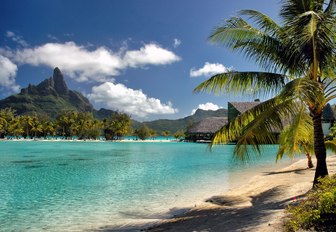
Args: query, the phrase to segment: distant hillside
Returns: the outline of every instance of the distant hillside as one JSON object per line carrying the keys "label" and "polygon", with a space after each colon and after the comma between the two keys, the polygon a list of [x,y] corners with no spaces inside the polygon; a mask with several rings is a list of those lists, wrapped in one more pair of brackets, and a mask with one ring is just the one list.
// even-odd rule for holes
{"label": "distant hillside", "polygon": [[[97,119],[102,119],[110,117],[110,116],[117,111],[106,109],[95,110],[89,100],[79,92],[75,91],[69,89],[59,68],[55,68],[52,77],[46,79],[36,86],[29,84],[28,88],[23,88],[19,94],[12,95],[0,101],[0,109],[10,107],[16,110],[17,114],[21,115],[25,114],[29,114],[34,112],[38,114],[47,114],[54,119],[60,112],[65,111],[92,112]],[[163,119],[145,122],[147,126],[156,131],[160,134],[163,131],[168,130],[173,133],[179,130],[184,130],[189,126],[196,122],[208,117],[227,117],[227,109],[220,109],[216,111],[207,111],[198,109],[195,114],[181,119],[171,120]],[[142,125],[139,121],[132,120],[132,127],[136,129]]]}
{"label": "distant hillside", "polygon": [[16,110],[19,115],[32,113],[43,114],[47,114],[54,119],[60,112],[71,110],[81,112],[93,112],[95,117],[101,119],[109,116],[116,111],[103,109],[95,110],[89,100],[79,92],[75,91],[69,89],[59,68],[55,68],[53,72],[53,76],[47,79],[46,79],[36,86],[29,84],[28,88],[23,88],[19,94],[12,95],[0,101],[0,109],[10,107]]}
{"label": "distant hillside", "polygon": [[[208,117],[227,117],[227,109],[220,109],[216,111],[213,111],[209,110],[209,111],[198,109],[195,113],[194,115],[188,116],[184,118],[174,120],[162,119],[152,121],[148,121],[144,123],[152,129],[160,133],[165,130],[169,130],[172,134],[179,130],[184,130],[186,129],[193,124],[193,123],[198,122]],[[141,123],[135,122],[137,123],[133,123],[133,127],[136,128],[140,127]]]}

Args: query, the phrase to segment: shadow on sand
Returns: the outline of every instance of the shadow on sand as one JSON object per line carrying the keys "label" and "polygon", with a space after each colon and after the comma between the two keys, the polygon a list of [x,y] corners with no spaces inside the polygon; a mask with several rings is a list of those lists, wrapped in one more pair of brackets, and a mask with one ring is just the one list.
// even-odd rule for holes
{"label": "shadow on sand", "polygon": [[[216,232],[231,231],[250,231],[250,228],[258,226],[259,224],[267,222],[267,218],[276,211],[284,209],[288,205],[293,203],[293,198],[289,198],[282,200],[277,200],[283,191],[291,186],[278,186],[261,193],[261,194],[249,198],[224,196],[214,196],[206,201],[210,202],[214,204],[214,208],[200,209],[194,209],[182,215],[169,220],[161,224],[152,226],[146,229],[142,229],[145,227],[130,226],[121,228],[102,228],[96,231],[113,232],[148,231],[148,232],[179,231],[212,231]],[[246,203],[248,198],[251,206],[243,207],[235,207],[235,205]],[[305,197],[305,194],[295,197],[300,198]]]}

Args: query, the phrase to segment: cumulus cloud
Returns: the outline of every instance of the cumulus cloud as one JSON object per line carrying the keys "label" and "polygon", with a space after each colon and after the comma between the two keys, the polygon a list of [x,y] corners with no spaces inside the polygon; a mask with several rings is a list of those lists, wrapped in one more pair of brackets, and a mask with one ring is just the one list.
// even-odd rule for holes
{"label": "cumulus cloud", "polygon": [[7,31],[6,33],[6,37],[11,39],[13,41],[24,47],[26,47],[30,45],[24,40],[22,36],[17,35],[13,32],[11,31]]}
{"label": "cumulus cloud", "polygon": [[232,70],[232,68],[228,68],[223,65],[224,64],[216,63],[212,63],[206,62],[203,67],[198,69],[192,68],[190,71],[190,76],[193,77],[206,76],[213,75],[230,71]]}
{"label": "cumulus cloud", "polygon": [[157,65],[171,64],[172,63],[180,60],[180,58],[172,52],[162,48],[159,46],[155,44],[151,43],[144,46],[138,50],[132,51],[128,51],[126,52],[123,60],[128,66],[133,67],[143,66],[148,64]]}
{"label": "cumulus cloud", "polygon": [[14,54],[14,60],[22,64],[29,64],[35,66],[45,65],[52,68],[56,67],[60,67],[62,71],[72,78],[80,82],[89,80],[98,81],[104,81],[109,77],[118,75],[120,69],[125,68],[120,57],[103,47],[98,48],[92,51],[88,51],[84,46],[78,46],[73,42],[68,42],[63,44],[57,43],[48,43],[38,47],[19,50]]}
{"label": "cumulus cloud", "polygon": [[191,115],[196,114],[194,113],[198,110],[196,109],[208,110],[206,111],[210,110],[215,111],[219,109],[224,108],[210,102],[207,103],[203,104],[200,104],[197,108],[192,110]]}
{"label": "cumulus cloud", "polygon": [[132,115],[143,117],[154,114],[173,114],[179,111],[173,107],[171,102],[163,103],[158,99],[149,97],[144,93],[140,90],[136,90],[129,88],[124,85],[119,83],[115,84],[111,82],[106,82],[98,86],[94,86],[92,89],[92,93],[88,94],[88,98],[96,105],[100,107],[122,111]]}
{"label": "cumulus cloud", "polygon": [[16,86],[15,79],[17,70],[17,66],[8,59],[8,58],[1,55],[0,56],[0,86],[12,90],[10,91],[18,92],[20,88],[17,84]]}
{"label": "cumulus cloud", "polygon": [[176,38],[174,38],[174,43],[173,44],[174,48],[176,48],[180,46],[182,42],[182,41]]}
{"label": "cumulus cloud", "polygon": [[93,50],[90,50],[86,47],[78,45],[73,42],[67,42],[65,43],[48,43],[37,47],[21,49],[11,53],[12,59],[21,64],[29,64],[35,66],[45,65],[53,68],[57,66],[66,74],[77,81],[81,82],[86,81],[90,81],[103,82],[113,80],[113,76],[119,75],[122,70],[131,67],[139,67],[149,65],[159,65],[170,64],[180,60],[180,58],[172,52],[163,48],[156,44],[152,43],[145,45],[138,50],[134,50],[120,51],[116,53],[105,47],[99,47]]}

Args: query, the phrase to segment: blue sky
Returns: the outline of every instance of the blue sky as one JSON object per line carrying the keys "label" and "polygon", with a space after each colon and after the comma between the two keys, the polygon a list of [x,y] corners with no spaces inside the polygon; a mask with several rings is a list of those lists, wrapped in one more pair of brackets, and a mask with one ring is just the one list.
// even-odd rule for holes
{"label": "blue sky", "polygon": [[233,53],[222,47],[210,44],[207,39],[213,29],[242,9],[256,9],[276,18],[279,10],[279,0],[238,0],[234,1],[226,0],[62,0],[32,0],[28,1],[16,0],[1,0],[2,10],[0,17],[0,98],[6,97],[31,83],[36,84],[51,76],[53,68],[57,66],[61,69],[70,88],[84,93],[98,110],[101,107],[122,111],[130,114],[135,118],[141,120],[150,120],[160,118],[174,119],[187,116],[198,107],[205,109],[227,108],[227,101],[253,101],[253,96],[238,94],[226,94],[219,96],[208,94],[193,94],[192,90],[216,72],[220,72],[228,68],[239,70],[259,70],[252,61],[246,61],[242,55]]}

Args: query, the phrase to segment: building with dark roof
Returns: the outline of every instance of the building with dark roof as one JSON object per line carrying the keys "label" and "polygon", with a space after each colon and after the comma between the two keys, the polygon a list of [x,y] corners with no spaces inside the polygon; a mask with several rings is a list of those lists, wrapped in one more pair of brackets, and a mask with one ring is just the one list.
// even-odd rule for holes
{"label": "building with dark roof", "polygon": [[[253,102],[228,102],[228,118],[224,117],[209,117],[201,121],[196,123],[189,128],[186,133],[186,140],[196,142],[210,142],[214,134],[225,125],[235,119],[236,117],[249,110],[261,103],[260,101],[255,101]],[[330,134],[330,129],[333,125],[335,118],[334,113],[330,105],[331,104],[327,104],[323,111],[322,120],[322,124],[324,135],[326,136]],[[290,121],[289,117],[282,120],[284,126],[289,125]],[[282,132],[277,129],[274,129],[274,132],[277,136]]]}
{"label": "building with dark roof", "polygon": [[253,102],[228,102],[228,119],[229,123],[231,121],[238,116],[248,110],[251,109],[256,106],[260,104],[260,102],[261,101],[257,100]]}
{"label": "building with dark roof", "polygon": [[197,123],[196,123],[186,131],[186,140],[196,142],[209,142],[215,133],[225,125],[229,122],[228,121],[226,117],[209,117],[205,119],[204,119]]}

